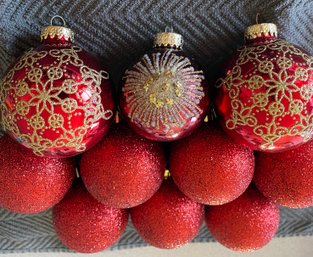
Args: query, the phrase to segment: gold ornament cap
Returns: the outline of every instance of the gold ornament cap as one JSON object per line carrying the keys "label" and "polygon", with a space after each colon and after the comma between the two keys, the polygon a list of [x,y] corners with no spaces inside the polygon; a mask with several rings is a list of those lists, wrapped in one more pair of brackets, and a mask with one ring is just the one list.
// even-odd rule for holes
{"label": "gold ornament cap", "polygon": [[256,38],[269,36],[272,37],[277,37],[277,27],[275,24],[271,23],[261,23],[259,24],[255,24],[248,27],[247,28],[245,31],[245,38],[248,39],[254,39]]}
{"label": "gold ornament cap", "polygon": [[[57,16],[53,16],[50,22],[50,25],[43,28],[41,32],[41,40],[49,39],[47,38],[49,37],[52,39],[57,38],[55,39],[60,39],[64,38],[65,41],[72,41],[73,43],[74,37],[74,32],[70,29],[66,27],[66,24],[64,19],[60,16],[56,15]],[[61,20],[63,24],[62,26],[53,25],[54,20],[57,19],[57,18]]]}
{"label": "gold ornament cap", "polygon": [[166,31],[164,32],[157,33],[154,39],[154,47],[169,47],[174,48],[181,49],[183,45],[183,42],[182,35],[178,34],[179,33],[169,32]]}

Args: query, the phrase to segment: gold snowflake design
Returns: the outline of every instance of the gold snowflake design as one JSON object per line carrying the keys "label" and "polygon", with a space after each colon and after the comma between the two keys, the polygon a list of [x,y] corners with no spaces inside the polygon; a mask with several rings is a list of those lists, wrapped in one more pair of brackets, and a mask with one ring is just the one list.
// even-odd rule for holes
{"label": "gold snowflake design", "polygon": [[187,57],[180,56],[176,55],[174,49],[168,49],[162,53],[158,52],[154,53],[150,56],[146,54],[132,69],[126,71],[125,78],[125,84],[122,90],[126,99],[126,102],[130,109],[128,116],[132,121],[135,121],[141,125],[150,129],[160,129],[169,134],[174,133],[171,129],[173,127],[183,127],[190,118],[194,117],[198,118],[203,112],[198,106],[201,100],[205,95],[202,85],[204,78],[202,71],[196,71]]}
{"label": "gold snowflake design", "polygon": [[[38,155],[42,155],[47,150],[51,148],[73,148],[79,152],[83,151],[87,148],[83,143],[84,137],[93,124],[102,119],[109,120],[113,115],[113,110],[104,110],[101,100],[101,83],[102,79],[108,79],[108,73],[104,71],[99,72],[90,68],[80,59],[79,54],[82,50],[77,47],[62,49],[55,49],[48,51],[35,51],[31,50],[24,55],[6,75],[3,79],[0,85],[0,100],[1,118],[3,127],[17,137],[21,142],[25,142]],[[54,61],[46,65],[42,64],[41,59],[49,56]],[[83,122],[78,127],[75,120],[79,116],[83,117]],[[51,139],[44,134],[53,132],[55,139]],[[26,75],[21,78],[21,70],[26,70]],[[68,66],[73,67],[79,72],[72,72]],[[26,128],[22,130],[18,124],[25,124]],[[76,96],[74,98],[66,97],[71,94]],[[85,101],[86,97],[92,98],[88,101]],[[63,116],[58,113],[64,113],[68,115]],[[87,92],[89,96],[83,95]]]}
{"label": "gold snowflake design", "polygon": [[[305,142],[311,139],[313,132],[313,115],[312,110],[308,108],[313,95],[313,58],[304,53],[296,47],[283,40],[276,41],[257,46],[245,46],[239,50],[239,57],[236,61],[235,65],[225,78],[218,81],[217,86],[225,89],[229,96],[232,109],[231,116],[226,122],[227,129],[235,129],[241,126],[246,126],[253,127],[254,134],[261,137],[263,141],[260,149],[271,149],[275,148],[275,142],[286,136],[301,136]],[[246,90],[251,91],[251,98],[247,101],[242,101],[240,94]],[[263,53],[268,50],[279,51],[280,53],[269,59]],[[293,126],[287,127],[283,124],[283,120],[288,117],[292,120]],[[266,122],[261,122],[257,117],[260,112],[266,113]],[[246,65],[253,67],[249,73],[242,73],[242,67]],[[260,73],[265,76],[257,75],[256,69]],[[280,69],[274,69],[276,64]]]}

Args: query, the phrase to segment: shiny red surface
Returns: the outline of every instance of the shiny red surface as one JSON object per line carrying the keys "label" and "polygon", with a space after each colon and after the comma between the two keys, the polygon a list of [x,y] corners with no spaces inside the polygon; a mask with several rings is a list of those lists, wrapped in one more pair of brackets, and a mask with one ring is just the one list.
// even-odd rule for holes
{"label": "shiny red surface", "polygon": [[[174,131],[174,135],[171,135],[165,131],[166,127],[161,125],[159,129],[155,128],[150,128],[143,124],[135,120],[131,120],[128,116],[132,105],[126,102],[125,94],[121,93],[120,100],[120,104],[121,110],[126,120],[129,125],[135,132],[144,137],[151,140],[160,141],[172,141],[180,139],[189,135],[197,128],[200,126],[207,112],[208,107],[209,103],[208,90],[208,85],[206,80],[203,80],[201,84],[204,90],[205,95],[197,105],[202,111],[201,115],[198,118],[194,117],[187,118],[184,127],[172,126],[169,127]],[[169,48],[155,48],[147,54],[153,60],[152,53],[163,53]],[[185,53],[180,50],[174,51],[177,56],[187,57]],[[196,70],[199,70],[198,66],[195,61],[191,59],[190,67],[195,67]],[[126,86],[125,85],[125,81],[124,79],[122,87]],[[192,97],[187,100],[194,101]],[[181,112],[184,110],[180,110]]]}
{"label": "shiny red surface", "polygon": [[[218,89],[217,96],[215,100],[215,104],[222,124],[226,132],[238,142],[246,145],[254,150],[270,152],[277,152],[293,148],[307,141],[313,136],[312,128],[313,100],[313,94],[311,94],[311,99],[305,105],[308,110],[298,114],[283,113],[280,118],[279,125],[284,127],[284,130],[293,127],[297,128],[297,124],[299,124],[299,116],[307,116],[307,129],[305,133],[310,134],[306,139],[294,130],[292,135],[283,134],[272,146],[265,148],[260,145],[266,143],[264,139],[255,133],[255,126],[250,126],[243,124],[237,124],[236,129],[228,129],[225,122],[230,119],[234,111],[231,105],[231,99],[228,91],[234,86],[239,85],[240,81],[234,81],[232,85],[228,89],[224,86]],[[270,94],[275,92],[275,90],[281,90],[280,96],[284,94],[291,97],[289,101],[286,96],[281,102],[287,111],[289,104],[293,101],[298,100],[304,103],[298,90],[308,85],[313,86],[313,78],[312,63],[307,62],[301,55],[303,53],[307,54],[304,50],[302,53],[299,47],[299,51],[297,54],[293,54],[290,58],[294,61],[286,73],[280,74],[281,78],[277,78],[277,83],[269,82],[276,86],[280,84],[280,79],[286,81],[290,80],[287,76],[291,77],[295,75],[295,70],[300,67],[306,69],[310,68],[307,79],[303,81],[298,79],[290,86],[286,86],[282,89],[270,88],[264,85],[259,89],[257,93],[266,93]],[[284,48],[280,48],[273,50],[267,48],[266,44],[270,42],[279,42],[275,36],[265,36],[263,35],[254,39],[247,40],[245,45],[241,49],[252,47],[264,47],[265,49],[261,55],[260,59],[265,60],[270,60],[274,63],[273,71],[279,74],[280,70],[276,60],[280,57],[285,56]],[[247,79],[251,78],[251,74],[260,76],[266,81],[270,81],[268,74],[262,73],[257,69],[251,61],[239,65],[241,69],[241,78]],[[257,125],[270,126],[268,121],[273,117],[269,112],[268,108],[271,103],[275,102],[274,96],[268,96],[268,103],[264,109],[256,113]],[[251,107],[253,94],[252,91],[247,88],[248,82],[240,85],[241,89],[239,95],[235,97],[238,100],[245,106]],[[240,54],[240,48],[230,59],[226,64],[222,78],[226,78],[232,71]],[[284,131],[280,131],[276,133],[284,133]],[[252,57],[254,53],[249,53]]]}
{"label": "shiny red surface", "polygon": [[[69,78],[79,83],[82,79],[80,67],[69,64],[63,68],[63,76],[53,84],[54,90],[50,90],[49,86],[45,89],[33,82],[27,81],[29,90],[28,93],[22,96],[18,96],[14,91],[9,93],[14,94],[14,98],[9,94],[6,99],[6,104],[9,110],[11,110],[3,115],[11,115],[10,112],[16,110],[16,103],[22,100],[29,102],[31,98],[38,97],[44,91],[50,94],[49,102],[43,101],[41,106],[46,104],[49,108],[53,108],[53,113],[61,115],[65,121],[71,121],[71,127],[64,121],[64,127],[67,132],[61,132],[51,128],[45,129],[39,140],[41,145],[45,145],[45,138],[56,142],[59,138],[61,133],[67,133],[66,137],[73,142],[72,146],[63,146],[69,142],[64,140],[42,152],[44,156],[57,157],[67,157],[76,155],[82,152],[76,150],[81,146],[86,149],[90,148],[100,141],[107,132],[110,126],[112,119],[108,119],[100,118],[88,126],[88,130],[77,132],[84,134],[82,142],[78,143],[75,140],[76,135],[71,132],[74,129],[83,125],[86,113],[79,108],[93,102],[93,97],[92,93],[84,83],[79,84],[77,92],[72,94],[64,92],[59,93],[58,97],[62,99],[75,99],[78,104],[77,108],[71,113],[67,113],[63,111],[59,102],[55,101],[51,95],[58,91],[57,88],[62,86],[64,80]],[[56,49],[68,50],[73,46],[71,41],[64,38],[48,38],[44,39],[41,45],[34,49],[34,51],[50,51]],[[101,102],[105,110],[110,110],[114,111],[114,103],[112,95],[112,90],[109,79],[101,79]],[[98,72],[103,69],[99,61],[93,56],[83,50],[77,53],[80,60],[82,60],[83,64]],[[17,121],[19,132],[26,134],[31,138],[33,133],[33,129],[23,117]],[[51,67],[58,63],[58,58],[48,55],[38,61],[40,67]],[[32,148],[30,140],[26,137],[20,138],[18,132],[17,134],[11,131],[7,131],[11,136],[28,148]],[[29,70],[23,68],[15,72],[13,79],[18,81],[26,77]],[[38,112],[34,106],[30,106],[29,112],[24,116],[28,119]],[[44,111],[40,115],[47,125],[51,113]],[[41,78],[43,84],[47,78],[47,71]],[[91,104],[90,112],[94,111],[95,104]]]}

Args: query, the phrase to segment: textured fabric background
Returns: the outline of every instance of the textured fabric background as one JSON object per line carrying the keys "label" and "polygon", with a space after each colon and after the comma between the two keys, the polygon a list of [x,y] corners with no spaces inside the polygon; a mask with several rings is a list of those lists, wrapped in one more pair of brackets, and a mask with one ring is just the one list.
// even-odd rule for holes
{"label": "textured fabric background", "polygon": [[[32,215],[23,215],[10,213],[0,208],[0,253],[21,252],[65,252],[69,251],[57,238],[53,229],[51,219],[51,210],[40,214]],[[280,237],[291,236],[304,236],[313,234],[313,208],[293,210],[294,209],[281,208],[281,220],[279,229],[276,236]],[[131,224],[129,224],[126,230],[120,239],[111,249],[112,250],[145,246],[148,245],[139,238]],[[204,224],[198,235],[192,242],[211,242],[213,239]]]}
{"label": "textured fabric background", "polygon": [[[227,0],[119,0],[59,0],[0,0],[0,76],[4,73],[10,63],[24,51],[33,46],[39,45],[39,35],[42,27],[49,24],[50,18],[54,15],[60,15],[64,17],[68,24],[76,33],[76,43],[85,49],[101,57],[110,69],[112,78],[117,86],[123,72],[132,61],[151,48],[153,35],[160,31],[164,31],[166,26],[172,26],[175,32],[181,33],[184,37],[185,44],[184,49],[202,64],[210,81],[214,81],[217,68],[237,47],[243,43],[243,30],[255,21],[256,12],[261,14],[261,21],[274,23],[278,24],[280,36],[306,49],[313,55],[313,0],[247,0],[243,1]],[[0,208],[0,252],[25,251],[68,251],[57,239],[51,225],[50,211],[36,215],[27,216],[10,213]],[[277,236],[304,235],[313,235],[313,207],[302,210],[282,209],[281,224]],[[137,236],[130,224],[120,240],[112,249],[145,246],[144,242]],[[204,226],[195,241],[211,241],[212,239]]]}

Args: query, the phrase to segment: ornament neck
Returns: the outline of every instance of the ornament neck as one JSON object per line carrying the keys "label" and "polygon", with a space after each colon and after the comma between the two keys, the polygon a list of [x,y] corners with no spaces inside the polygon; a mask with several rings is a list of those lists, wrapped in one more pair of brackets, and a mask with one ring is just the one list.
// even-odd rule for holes
{"label": "ornament neck", "polygon": [[246,37],[245,42],[248,45],[256,45],[261,43],[265,43],[272,42],[277,40],[277,37],[274,37],[269,36],[265,37],[260,37],[252,39],[247,39]]}
{"label": "ornament neck", "polygon": [[[61,16],[54,16],[51,20],[50,25],[43,28],[42,32],[41,33],[41,40],[43,44],[63,44],[67,45],[72,43],[74,38],[74,32],[70,29],[66,27],[66,24],[64,20]],[[53,22],[56,18],[61,19],[62,23],[63,23],[62,26],[53,25]]]}
{"label": "ornament neck", "polygon": [[181,35],[173,32],[160,32],[162,33],[157,33],[154,39],[154,48],[161,48],[159,47],[168,48],[172,48],[180,50],[182,49],[183,42],[182,37]]}
{"label": "ornament neck", "polygon": [[271,42],[277,40],[277,27],[275,24],[271,23],[262,23],[258,24],[255,24],[248,27],[247,28],[245,32],[245,40],[247,44],[254,44],[267,42]]}

